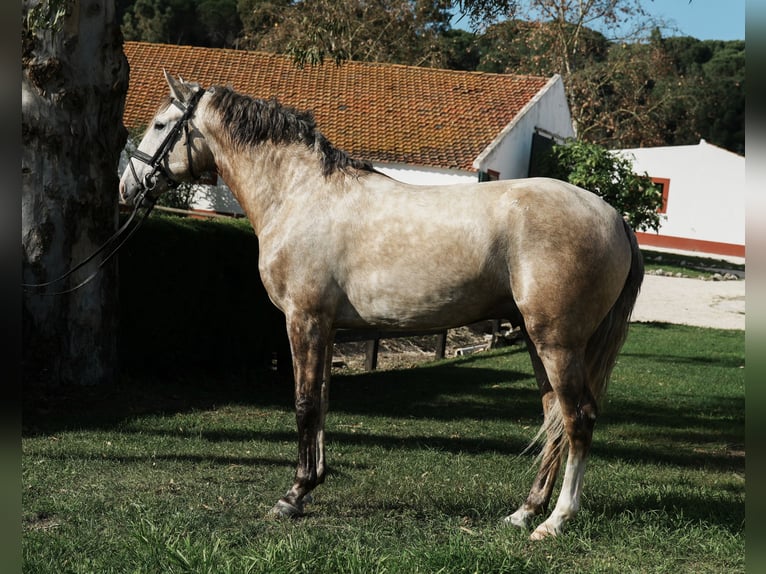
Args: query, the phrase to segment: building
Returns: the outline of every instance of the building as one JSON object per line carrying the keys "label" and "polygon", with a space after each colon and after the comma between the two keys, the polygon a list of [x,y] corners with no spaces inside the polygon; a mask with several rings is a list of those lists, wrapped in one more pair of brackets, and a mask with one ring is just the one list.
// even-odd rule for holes
{"label": "building", "polygon": [[[527,177],[534,142],[560,140],[575,136],[561,78],[456,71],[387,64],[352,62],[297,68],[289,57],[269,53],[133,42],[126,42],[124,49],[130,65],[130,81],[123,122],[132,133],[145,128],[168,90],[161,70],[208,87],[212,85],[227,85],[240,92],[258,98],[277,98],[282,104],[313,112],[319,129],[333,144],[354,157],[371,161],[377,169],[399,180],[415,184],[444,184],[483,180]],[[241,211],[230,195],[201,190],[195,198],[195,207],[215,211]]]}
{"label": "building", "polygon": [[663,190],[662,222],[658,233],[650,232],[637,232],[640,245],[647,248],[656,247],[728,256],[745,257],[745,158],[702,140],[696,145],[627,149],[615,151],[632,160],[635,173],[647,173]]}

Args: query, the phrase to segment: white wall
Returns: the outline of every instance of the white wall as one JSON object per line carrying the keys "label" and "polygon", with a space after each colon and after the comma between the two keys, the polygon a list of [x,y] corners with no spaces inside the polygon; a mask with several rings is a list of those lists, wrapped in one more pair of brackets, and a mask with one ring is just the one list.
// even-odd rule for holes
{"label": "white wall", "polygon": [[195,185],[195,193],[191,208],[197,210],[210,211],[220,213],[244,215],[244,212],[231,191],[219,177],[217,186]]}
{"label": "white wall", "polygon": [[634,170],[638,173],[648,173],[650,177],[669,179],[666,219],[662,220],[659,235],[741,245],[745,245],[745,158],[701,140],[697,145],[629,149],[616,151],[633,160]]}
{"label": "white wall", "polygon": [[472,182],[478,181],[478,174],[475,172],[437,168],[432,168],[421,166],[413,166],[405,164],[374,163],[374,167],[379,171],[399,181],[416,185],[443,185]]}
{"label": "white wall", "polygon": [[548,83],[502,131],[498,136],[479,156],[474,162],[474,167],[481,171],[493,170],[499,173],[499,179],[527,178],[531,153],[532,137],[537,127],[563,139],[574,137],[575,133],[564,89],[563,81],[559,75],[555,75]]}

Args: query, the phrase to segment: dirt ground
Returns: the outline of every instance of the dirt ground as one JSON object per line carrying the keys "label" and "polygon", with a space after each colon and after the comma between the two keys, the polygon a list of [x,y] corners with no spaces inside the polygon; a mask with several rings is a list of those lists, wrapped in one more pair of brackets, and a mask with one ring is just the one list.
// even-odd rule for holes
{"label": "dirt ground", "polygon": [[[435,360],[435,354],[437,342],[437,336],[423,336],[410,338],[388,339],[381,339],[378,356],[378,369],[410,368],[422,363]],[[359,371],[364,370],[365,350],[365,343],[360,342],[336,344],[333,359],[334,370],[338,372]],[[452,329],[448,331],[445,357],[454,357],[459,350],[489,343],[491,336],[486,334],[480,329],[462,327],[458,329]]]}
{"label": "dirt ground", "polygon": [[727,329],[745,330],[745,280],[717,281],[697,279],[646,275],[632,317],[633,322],[661,322]]}
{"label": "dirt ground", "polygon": [[[745,330],[745,279],[724,281],[718,281],[690,278],[659,276],[646,274],[632,317],[632,322],[660,322],[726,329]],[[378,369],[408,368],[434,359],[436,336],[407,339],[385,339],[381,341],[378,359]],[[364,343],[336,344],[333,360],[336,372],[361,371],[364,364]],[[486,343],[491,337],[480,330],[464,328],[449,330],[446,352],[446,357],[454,357],[457,351]]]}

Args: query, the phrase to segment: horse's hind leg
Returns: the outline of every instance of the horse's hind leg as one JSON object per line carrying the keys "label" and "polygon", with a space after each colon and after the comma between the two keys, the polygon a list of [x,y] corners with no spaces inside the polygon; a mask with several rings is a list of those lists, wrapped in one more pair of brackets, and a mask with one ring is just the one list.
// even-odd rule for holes
{"label": "horse's hind leg", "polygon": [[545,443],[541,457],[540,467],[527,498],[523,504],[512,514],[506,517],[504,521],[523,528],[529,527],[533,517],[545,511],[550,500],[559,470],[562,458],[564,441],[557,423],[560,419],[558,409],[557,399],[548,379],[547,373],[532,341],[527,338],[527,346],[540,391],[544,414],[544,423],[541,432],[545,432]]}
{"label": "horse's hind leg", "polygon": [[584,474],[587,456],[590,449],[597,412],[596,402],[587,384],[584,360],[584,350],[575,350],[558,346],[542,347],[538,345],[538,351],[549,378],[550,383],[556,395],[564,430],[569,444],[568,456],[561,490],[555,507],[547,519],[536,528],[530,538],[537,540],[560,533],[566,522],[575,516],[579,509]]}
{"label": "horse's hind leg", "polygon": [[309,493],[324,480],[326,469],[324,437],[324,425],[328,404],[330,364],[332,337],[331,331],[319,320],[309,318],[297,322],[288,318],[288,331],[293,359],[295,379],[295,396],[296,418],[299,438],[298,449],[298,461],[294,484],[272,509],[272,514],[281,517],[302,516],[304,508],[304,503],[309,501]]}

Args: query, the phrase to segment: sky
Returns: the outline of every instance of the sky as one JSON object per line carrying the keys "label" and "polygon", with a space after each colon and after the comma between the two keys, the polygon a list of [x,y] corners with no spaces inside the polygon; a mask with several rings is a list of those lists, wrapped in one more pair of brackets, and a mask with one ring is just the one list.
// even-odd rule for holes
{"label": "sky", "polygon": [[[643,6],[652,16],[662,19],[668,24],[669,28],[662,31],[663,36],[689,36],[702,40],[743,40],[745,36],[745,10],[746,0],[678,0],[643,0]],[[456,16],[452,23],[454,27],[469,29],[468,18],[462,18],[459,22]],[[754,4],[756,0],[749,0]]]}
{"label": "sky", "polygon": [[743,40],[745,36],[745,0],[677,0],[654,0],[644,3],[645,8],[653,15],[664,19],[672,26],[678,30],[673,29],[664,31],[663,35],[668,36],[678,35],[691,36],[701,40]]}

